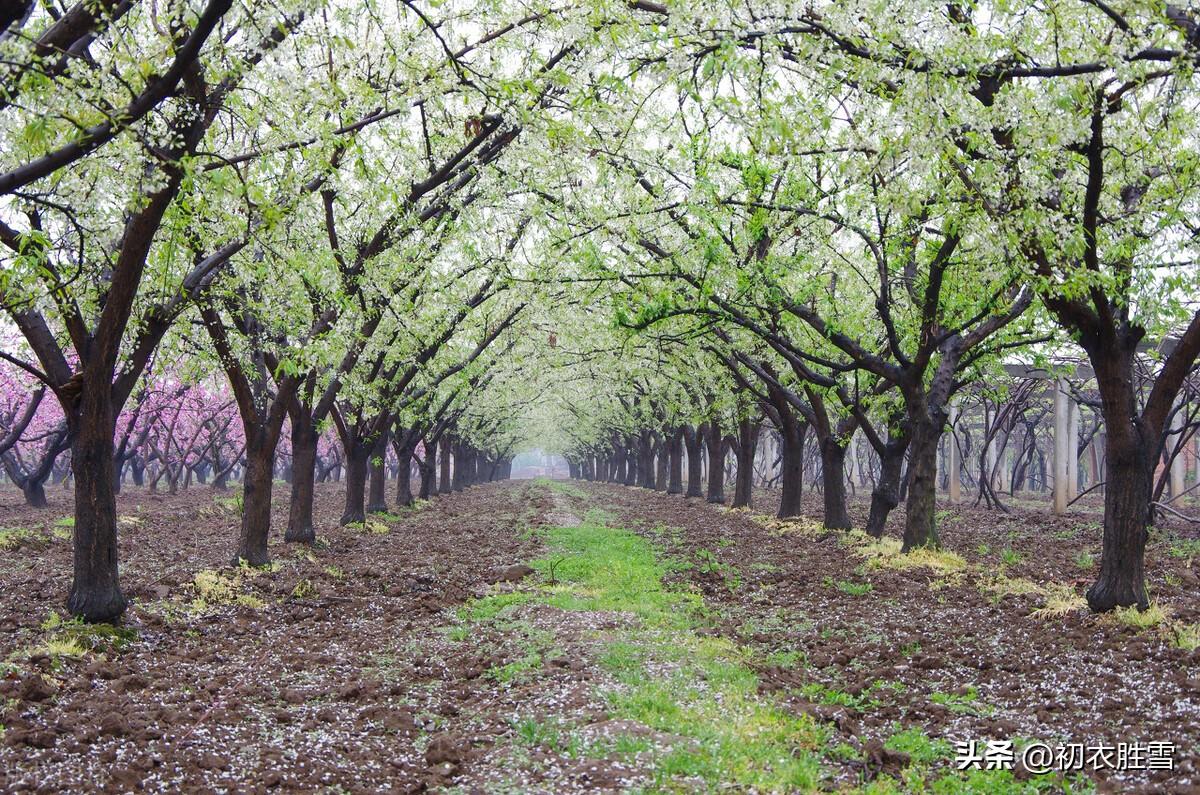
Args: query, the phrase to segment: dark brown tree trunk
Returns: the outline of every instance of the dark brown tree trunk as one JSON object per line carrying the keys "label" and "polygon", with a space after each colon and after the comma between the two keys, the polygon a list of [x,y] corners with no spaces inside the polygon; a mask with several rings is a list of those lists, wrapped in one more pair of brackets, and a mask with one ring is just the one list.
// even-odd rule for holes
{"label": "dark brown tree trunk", "polygon": [[685,496],[690,497],[703,497],[702,472],[702,453],[703,437],[701,427],[684,426],[683,436],[687,454],[687,484]]}
{"label": "dark brown tree trunk", "polygon": [[781,437],[780,456],[781,501],[777,516],[783,518],[798,516],[802,513],[803,473],[803,456],[808,424],[797,421],[791,410],[783,413],[783,427],[779,429]]}
{"label": "dark brown tree trunk", "polygon": [[426,446],[424,452],[424,458],[419,466],[420,476],[419,499],[428,500],[436,491],[436,479],[437,469],[433,459],[435,447]]}
{"label": "dark brown tree trunk", "polygon": [[[26,479],[22,487],[22,492],[27,506],[33,508],[48,508],[48,503],[44,487],[44,480],[35,479],[31,477]],[[114,493],[115,491],[115,478],[114,480]]]}
{"label": "dark brown tree trunk", "polygon": [[908,488],[903,545],[903,551],[925,546],[937,547],[940,543],[936,525],[936,482],[938,445],[946,416],[940,412],[921,413],[913,411],[910,404],[909,416],[912,429],[909,456]]}
{"label": "dark brown tree trunk", "polygon": [[724,489],[724,468],[726,448],[726,440],[715,425],[706,425],[704,436],[708,453],[708,484],[706,498],[708,503],[723,504],[725,500]]}
{"label": "dark brown tree trunk", "polygon": [[465,486],[467,460],[467,455],[465,444],[461,442],[456,442],[453,447],[453,460],[452,489],[455,491],[462,491]]}
{"label": "dark brown tree trunk", "polygon": [[274,460],[277,438],[264,429],[248,435],[246,449],[246,470],[243,480],[243,510],[237,550],[233,559],[233,566],[244,562],[252,566],[269,565],[268,540],[270,526]]}
{"label": "dark brown tree trunk", "polygon": [[[385,513],[388,509],[386,501],[386,473],[385,464],[387,452],[388,433],[385,429],[373,444],[368,464],[369,476],[369,484],[366,511],[370,513]],[[409,492],[409,503],[411,503],[411,492]]]}
{"label": "dark brown tree trunk", "polygon": [[845,456],[846,448],[836,439],[831,437],[822,441],[820,448],[822,463],[822,477],[824,504],[824,526],[828,529],[846,530],[851,528],[851,521],[848,513],[845,483]]}
{"label": "dark brown tree trunk", "polygon": [[1162,449],[1162,429],[1145,429],[1137,419],[1137,405],[1134,391],[1133,356],[1136,344],[1122,347],[1114,344],[1108,360],[1093,356],[1106,434],[1105,463],[1105,505],[1102,558],[1099,576],[1086,595],[1089,606],[1095,612],[1107,611],[1119,606],[1148,607],[1144,576],[1144,552],[1151,516],[1150,504],[1154,469]]}
{"label": "dark brown tree trunk", "polygon": [[291,416],[291,439],[293,458],[293,471],[288,524],[284,538],[285,542],[312,544],[316,540],[313,522],[313,505],[318,436],[307,407],[301,406]]}
{"label": "dark brown tree trunk", "polygon": [[655,489],[655,471],[654,467],[655,461],[653,441],[650,432],[643,432],[640,436],[637,449],[638,463],[638,486],[649,489]]}
{"label": "dark brown tree trunk", "polygon": [[683,494],[683,430],[676,429],[671,432],[666,441],[669,473],[669,482],[667,490],[667,494]]}
{"label": "dark brown tree trunk", "polygon": [[625,454],[626,460],[626,465],[624,485],[629,486],[635,486],[638,482],[640,465],[640,457],[636,449],[627,449]]}
{"label": "dark brown tree trunk", "polygon": [[69,613],[90,622],[114,621],[122,615],[128,604],[119,586],[116,508],[113,486],[115,475],[113,464],[115,421],[109,377],[84,378],[74,430],[73,459],[75,470],[75,505],[73,579],[67,602]]}
{"label": "dark brown tree trunk", "polygon": [[659,491],[666,491],[668,487],[668,468],[667,441],[664,439],[658,442],[655,457],[655,479],[654,488]]}
{"label": "dark brown tree trunk", "polygon": [[438,446],[439,465],[438,488],[437,494],[446,494],[450,493],[452,489],[451,466],[451,443],[449,437],[444,436],[440,438]]}
{"label": "dark brown tree trunk", "polygon": [[398,459],[396,493],[396,502],[399,507],[411,506],[415,502],[411,484],[413,458],[416,446],[419,440],[415,430],[405,430],[398,428],[396,438],[405,440],[402,444],[393,445]]}
{"label": "dark brown tree trunk", "polygon": [[875,487],[872,492],[871,504],[866,528],[866,532],[874,538],[882,538],[888,514],[899,505],[901,476],[907,445],[907,439],[891,440],[880,455],[881,463],[881,471]]}
{"label": "dark brown tree trunk", "polygon": [[344,525],[365,522],[365,515],[366,484],[368,472],[368,460],[370,452],[370,445],[356,439],[345,445],[345,508],[339,524]]}
{"label": "dark brown tree trunk", "polygon": [[750,507],[752,503],[754,460],[757,448],[760,426],[757,421],[746,418],[740,421],[738,427],[738,439],[736,453],[737,471],[735,481],[735,491],[732,507]]}

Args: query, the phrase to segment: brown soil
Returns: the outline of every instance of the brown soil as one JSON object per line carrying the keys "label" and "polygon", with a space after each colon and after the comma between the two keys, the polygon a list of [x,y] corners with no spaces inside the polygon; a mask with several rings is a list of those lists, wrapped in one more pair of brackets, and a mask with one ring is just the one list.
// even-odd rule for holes
{"label": "brown soil", "polygon": [[[1200,649],[1189,652],[1173,646],[1165,630],[1135,630],[1081,610],[1060,618],[1030,617],[1041,601],[1034,595],[994,596],[984,592],[976,572],[949,583],[928,570],[861,569],[863,562],[830,532],[781,532],[748,513],[640,489],[589,484],[594,500],[617,513],[624,524],[667,543],[670,555],[695,560],[697,552],[713,553],[723,570],[705,572],[697,565],[685,574],[710,600],[726,607],[723,631],[756,651],[762,661],[774,652],[797,652],[804,663],[793,668],[759,665],[762,688],[788,694],[794,708],[827,720],[856,748],[912,725],[944,740],[1034,738],[1049,742],[1174,742],[1175,771],[1102,773],[1100,788],[1116,792],[1200,792]],[[1063,517],[1018,507],[1006,515],[972,507],[940,505],[942,545],[998,576],[1069,584],[1081,595],[1097,573],[1101,532],[1093,506]],[[1172,556],[1165,541],[1148,548],[1147,569],[1153,598],[1171,607],[1173,620],[1200,623],[1200,560]],[[816,702],[795,695],[800,686],[814,682],[861,699],[853,707]],[[856,759],[839,773],[842,783],[852,783],[864,771]],[[838,588],[838,582],[871,584],[871,592],[854,596]],[[770,493],[757,498],[753,511],[773,511],[779,503]],[[858,501],[850,512],[857,526],[865,525],[867,504]],[[899,537],[902,509],[890,517],[888,535]],[[1095,560],[1088,569],[1079,567],[1078,553],[1090,552]],[[805,506],[808,517],[821,515],[815,498]],[[685,528],[683,533],[648,532],[654,527]],[[1002,551],[1011,549],[1018,558],[1003,563]]]}
{"label": "brown soil", "polygon": [[[1176,770],[1100,781],[1109,791],[1189,792],[1200,782],[1200,652],[1181,652],[1156,630],[1135,631],[1083,612],[1049,620],[1029,617],[1039,600],[1029,595],[990,599],[971,578],[945,584],[925,571],[860,570],[861,561],[832,534],[780,532],[744,513],[634,488],[579,483],[589,497],[566,501],[527,481],[478,486],[364,528],[337,528],[341,487],[326,483],[317,490],[317,548],[272,544],[276,570],[255,575],[223,568],[233,549],[238,516],[204,487],[169,497],[131,489],[120,498],[122,573],[136,638],[120,648],[105,645],[80,656],[44,653],[46,642],[71,636],[47,618],[61,610],[70,579],[70,541],[54,522],[70,513],[69,496],[54,488],[49,511],[29,511],[12,489],[0,490],[0,527],[27,529],[16,548],[0,551],[0,645],[3,742],[0,746],[0,790],[45,792],[218,791],[360,792],[409,791],[456,786],[465,790],[620,791],[646,782],[647,771],[635,760],[550,757],[520,744],[518,718],[569,718],[596,733],[644,731],[610,719],[597,692],[606,684],[593,645],[610,616],[524,605],[516,614],[519,632],[480,624],[466,640],[449,638],[459,609],[474,596],[523,587],[529,572],[519,566],[543,553],[529,526],[564,523],[590,506],[608,509],[682,559],[707,549],[720,563],[679,574],[701,588],[726,633],[754,652],[762,688],[826,722],[861,756],[840,762],[827,758],[829,788],[841,788],[904,762],[879,744],[899,727],[917,726],[938,739],[1034,737],[1045,740],[1173,741]],[[1093,515],[1057,518],[1029,510],[1002,515],[957,507],[943,521],[943,541],[966,558],[1030,580],[1073,583],[1080,591],[1094,574],[1076,563],[1079,551],[1099,552]],[[1150,551],[1151,590],[1182,622],[1200,622],[1196,572],[1189,559],[1168,556],[1161,544]],[[494,672],[523,659],[531,640],[550,627],[557,645],[533,679],[504,680]],[[815,683],[857,698],[848,706],[799,695]],[[201,605],[195,577],[204,570],[223,572]],[[286,488],[279,487],[274,524],[278,535],[286,522]],[[871,582],[871,592],[857,597],[835,587],[838,582]],[[769,656],[792,651],[801,665],[775,665]],[[1002,549],[1012,549],[1020,560],[1001,565]],[[652,532],[656,526],[686,529],[681,533]]]}

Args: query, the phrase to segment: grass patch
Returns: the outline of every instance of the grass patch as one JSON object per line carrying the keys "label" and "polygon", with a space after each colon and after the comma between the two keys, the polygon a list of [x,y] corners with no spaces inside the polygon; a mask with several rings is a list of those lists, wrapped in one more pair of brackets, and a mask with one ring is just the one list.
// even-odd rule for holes
{"label": "grass patch", "polygon": [[884,743],[886,749],[896,752],[908,754],[914,764],[926,765],[953,757],[953,750],[950,744],[944,740],[931,738],[917,727],[900,730],[900,726],[897,722],[893,727],[895,731]]}
{"label": "grass patch", "polygon": [[852,596],[863,596],[869,593],[873,590],[873,585],[869,582],[856,582],[840,580],[836,583],[837,590]]}
{"label": "grass patch", "polygon": [[1050,583],[1043,590],[1046,596],[1043,606],[1033,611],[1031,617],[1040,619],[1062,617],[1087,608],[1086,600],[1076,592],[1070,585],[1059,583]]}
{"label": "grass patch", "polygon": [[390,533],[390,527],[383,521],[378,520],[384,514],[372,514],[372,516],[363,522],[352,522],[344,525],[347,529],[377,535],[382,535]]}
{"label": "grass patch", "polygon": [[0,551],[10,551],[19,548],[25,541],[34,539],[34,534],[29,530],[22,528],[0,528]]}
{"label": "grass patch", "polygon": [[[705,615],[702,599],[695,592],[664,586],[663,577],[679,565],[660,557],[648,541],[627,530],[610,527],[591,511],[579,527],[548,529],[545,536],[552,555],[531,565],[544,572],[554,558],[558,583],[524,595],[541,603],[569,610],[602,611],[637,617],[635,626],[615,631],[599,660],[620,684],[604,694],[614,718],[633,720],[675,739],[669,747],[652,750],[655,789],[756,789],[760,791],[812,790],[819,784],[819,763],[815,751],[824,744],[827,732],[806,715],[792,715],[758,692],[758,679],[746,663],[745,651],[728,640],[699,634]],[[545,739],[553,729],[530,722],[517,728],[522,740]],[[484,613],[502,610],[522,593],[488,597]],[[638,743],[638,751],[648,751],[647,744]]]}
{"label": "grass patch", "polygon": [[577,486],[569,482],[552,480],[544,477],[538,477],[533,480],[533,484],[539,487],[547,488],[563,495],[580,499],[586,499],[587,493]]}
{"label": "grass patch", "polygon": [[1164,607],[1154,600],[1146,610],[1139,610],[1136,606],[1126,607],[1117,607],[1112,614],[1114,618],[1119,624],[1137,629],[1146,629],[1161,625],[1168,620],[1171,612],[1170,607]]}
{"label": "grass patch", "polygon": [[949,550],[924,547],[913,549],[906,553],[901,552],[902,545],[899,540],[892,538],[875,539],[860,531],[854,530],[844,534],[844,543],[850,546],[852,552],[865,559],[868,568],[879,569],[906,570],[917,568],[926,568],[943,575],[962,573],[967,567],[966,561],[958,554]]}
{"label": "grass patch", "polygon": [[53,660],[60,658],[79,658],[91,653],[106,653],[119,652],[137,639],[138,634],[135,628],[104,623],[89,624],[76,617],[66,618],[56,612],[51,612],[41,625],[41,629],[47,633],[43,643],[28,650],[30,654],[45,653]]}
{"label": "grass patch", "polygon": [[260,567],[253,567],[244,563],[238,567],[218,570],[201,570],[193,577],[192,588],[194,596],[187,609],[196,613],[204,612],[212,608],[234,605],[260,609],[266,607],[265,603],[259,596],[244,592],[244,586],[251,580],[266,572],[278,570],[278,563]]}
{"label": "grass patch", "polygon": [[1167,552],[1171,557],[1187,559],[1200,557],[1200,539],[1191,539],[1173,538],[1168,545]]}
{"label": "grass patch", "polygon": [[931,702],[942,705],[951,712],[957,714],[984,715],[990,714],[994,708],[979,701],[977,692],[974,687],[968,687],[964,693],[955,693],[933,692],[930,696]]}
{"label": "grass patch", "polygon": [[1200,646],[1200,623],[1186,624],[1179,622],[1175,622],[1171,627],[1171,642],[1174,647],[1188,651],[1193,651]]}

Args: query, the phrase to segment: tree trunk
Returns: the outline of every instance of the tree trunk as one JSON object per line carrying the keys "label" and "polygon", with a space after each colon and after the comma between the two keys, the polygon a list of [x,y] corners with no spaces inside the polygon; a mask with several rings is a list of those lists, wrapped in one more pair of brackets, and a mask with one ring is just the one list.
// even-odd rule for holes
{"label": "tree trunk", "polygon": [[450,493],[452,489],[451,468],[451,443],[449,437],[443,436],[440,440],[438,446],[439,465],[438,488],[437,494],[446,494]]}
{"label": "tree trunk", "polygon": [[233,559],[233,566],[244,562],[252,566],[269,565],[268,542],[271,514],[274,456],[277,439],[272,439],[268,431],[260,430],[248,435],[246,449],[246,470],[243,481],[243,511],[237,551]]}
{"label": "tree trunk", "polygon": [[419,467],[420,477],[419,498],[426,501],[436,492],[437,486],[436,478],[437,474],[435,455],[436,445],[423,443],[423,457]]}
{"label": "tree trunk", "polygon": [[880,476],[872,493],[871,505],[866,528],[867,534],[877,539],[882,537],[888,515],[899,503],[899,492],[904,459],[907,448],[907,442],[899,443],[889,441],[884,452],[880,454],[881,464]]}
{"label": "tree trunk", "polygon": [[[40,479],[30,476],[24,482],[21,486],[26,505],[32,508],[47,508],[48,504],[44,487],[44,479]],[[114,476],[114,495],[116,490]]]}
{"label": "tree trunk", "polygon": [[736,452],[737,471],[735,482],[735,491],[732,507],[750,507],[752,503],[753,481],[753,464],[757,447],[760,427],[759,423],[747,418],[740,421],[738,427],[738,442]]}
{"label": "tree trunk", "polygon": [[910,411],[912,430],[909,464],[908,489],[903,546],[903,551],[925,546],[937,547],[939,543],[936,521],[936,483],[938,447],[945,416],[940,412],[923,415]]}
{"label": "tree trunk", "polygon": [[779,429],[781,437],[780,460],[780,471],[781,491],[780,506],[777,514],[778,518],[786,518],[800,515],[803,489],[803,456],[808,424],[797,421],[789,410],[783,417],[783,427]]}
{"label": "tree trunk", "polygon": [[462,491],[465,486],[466,454],[465,445],[461,442],[456,442],[453,447],[453,471],[451,485],[453,491]]}
{"label": "tree trunk", "polygon": [[1150,505],[1153,475],[1162,447],[1162,429],[1144,428],[1137,418],[1132,359],[1135,346],[1130,344],[1125,350],[1118,350],[1106,362],[1095,356],[1091,357],[1096,373],[1106,434],[1105,463],[1105,504],[1102,559],[1098,578],[1086,594],[1089,607],[1096,612],[1108,611],[1117,606],[1149,606],[1144,579],[1144,552],[1151,516]]}
{"label": "tree trunk", "polygon": [[313,524],[313,504],[318,435],[311,420],[311,413],[302,405],[291,417],[291,440],[293,455],[293,471],[288,524],[284,538],[285,542],[312,544],[315,540],[315,532]]}
{"label": "tree trunk", "polygon": [[655,479],[654,488],[659,491],[667,491],[668,485],[668,470],[667,439],[665,437],[658,442],[655,458]]}
{"label": "tree trunk", "polygon": [[684,426],[684,441],[687,453],[687,485],[685,497],[703,497],[702,472],[702,452],[703,438],[701,428]]}
{"label": "tree trunk", "polygon": [[412,465],[413,455],[416,445],[416,440],[402,446],[396,450],[399,463],[397,471],[396,496],[396,503],[398,507],[404,507],[411,506],[414,502],[414,497],[411,486]]}
{"label": "tree trunk", "polygon": [[73,533],[73,580],[67,603],[68,612],[90,622],[114,621],[122,615],[128,604],[119,586],[116,508],[113,484],[115,473],[113,466],[115,420],[109,378],[85,376],[80,396],[73,448],[73,459],[75,467],[75,521]]}
{"label": "tree trunk", "polygon": [[666,440],[669,474],[668,494],[683,494],[683,487],[682,469],[683,463],[683,433],[681,429],[675,429]]}
{"label": "tree trunk", "polygon": [[653,490],[655,486],[655,459],[653,442],[649,432],[642,434],[637,447],[638,463],[638,486]]}
{"label": "tree trunk", "polygon": [[723,504],[725,500],[724,490],[724,464],[726,449],[726,441],[715,424],[707,427],[704,434],[708,452],[708,485],[706,499],[708,503]]}
{"label": "tree trunk", "polygon": [[[378,439],[374,442],[368,464],[369,474],[369,489],[366,509],[368,513],[385,513],[388,509],[386,501],[386,471],[385,466],[387,453],[388,431],[381,432]],[[411,492],[409,492],[409,501],[411,504]]]}
{"label": "tree trunk", "polygon": [[845,485],[845,459],[846,449],[836,438],[830,437],[822,441],[820,447],[822,463],[822,477],[824,504],[824,526],[828,529],[846,530],[851,528],[851,522],[847,508],[847,497]]}
{"label": "tree trunk", "polygon": [[626,465],[624,485],[629,486],[637,485],[638,481],[640,465],[640,456],[636,450],[626,450]]}
{"label": "tree trunk", "polygon": [[353,438],[345,447],[345,508],[340,521],[340,525],[365,522],[365,495],[370,445]]}

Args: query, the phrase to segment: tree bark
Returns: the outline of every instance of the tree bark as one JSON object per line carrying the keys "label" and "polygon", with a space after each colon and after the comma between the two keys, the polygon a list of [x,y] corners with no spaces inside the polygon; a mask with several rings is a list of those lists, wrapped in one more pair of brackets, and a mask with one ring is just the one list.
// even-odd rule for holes
{"label": "tree bark", "polygon": [[113,464],[115,421],[109,377],[100,376],[83,379],[74,431],[73,458],[75,469],[75,506],[73,580],[67,602],[68,612],[89,622],[113,621],[122,615],[127,605],[119,585],[116,510],[114,486],[115,474]]}
{"label": "tree bark", "polygon": [[940,543],[936,525],[936,469],[938,447],[945,419],[944,412],[915,413],[910,406],[910,418],[912,429],[909,464],[908,489],[903,546],[903,551],[925,546],[937,547]]}
{"label": "tree bark", "polygon": [[757,421],[746,418],[740,421],[738,427],[738,439],[736,451],[737,471],[735,481],[735,491],[732,507],[750,507],[752,503],[753,489],[753,464],[757,448],[760,426]]}
{"label": "tree bark", "polygon": [[640,436],[637,449],[638,471],[638,486],[653,490],[655,486],[655,459],[652,435],[648,431],[644,431]]}
{"label": "tree bark", "polygon": [[368,462],[371,447],[367,442],[352,438],[345,446],[345,508],[340,521],[341,525],[365,522],[365,505]]}
{"label": "tree bark", "polygon": [[1106,434],[1105,463],[1105,505],[1102,558],[1099,576],[1085,596],[1092,611],[1103,612],[1118,606],[1137,606],[1143,609],[1149,605],[1144,578],[1144,552],[1151,516],[1150,504],[1153,474],[1162,449],[1162,429],[1145,428],[1138,420],[1133,361],[1136,343],[1113,351],[1108,360],[1093,356]]}
{"label": "tree bark", "polygon": [[887,518],[890,512],[899,505],[901,476],[907,445],[907,437],[899,440],[891,439],[880,454],[881,464],[880,476],[872,493],[871,505],[866,528],[866,533],[875,538],[882,538]]}
{"label": "tree bark", "polygon": [[[387,452],[388,432],[386,428],[374,442],[368,463],[369,477],[369,488],[366,509],[367,513],[385,513],[388,509],[386,501],[386,473],[385,464]],[[411,504],[411,491],[408,499]]]}
{"label": "tree bark", "polygon": [[318,435],[311,419],[311,412],[303,405],[291,413],[291,440],[293,456],[293,471],[288,524],[284,538],[285,542],[312,544],[316,540],[313,522],[313,506]]}
{"label": "tree bark", "polygon": [[667,494],[683,494],[683,433],[682,429],[674,429],[666,440],[669,474],[669,483],[667,489]]}
{"label": "tree bark", "polygon": [[847,507],[847,497],[845,485],[845,458],[846,448],[839,440],[830,437],[822,441],[821,446],[823,495],[824,499],[824,526],[828,529],[836,529],[841,530],[850,529],[851,523]]}
{"label": "tree bark", "polygon": [[[395,449],[399,463],[397,470],[396,497],[396,503],[398,507],[404,507],[411,506],[415,501],[411,486],[412,466],[413,457],[418,439],[411,433],[414,438],[406,443],[399,445]],[[424,474],[422,469],[422,479]]]}
{"label": "tree bark", "polygon": [[248,435],[246,450],[246,470],[243,481],[243,510],[237,550],[233,558],[233,566],[244,562],[252,566],[262,566],[270,563],[268,548],[273,480],[274,455],[278,439],[265,429]]}
{"label": "tree bark", "polygon": [[777,514],[778,518],[788,518],[800,515],[803,490],[803,453],[808,424],[797,421],[791,410],[782,415],[780,458],[780,471],[781,493],[780,506]]}
{"label": "tree bark", "polygon": [[708,452],[708,485],[706,499],[708,503],[723,504],[725,500],[724,489],[724,465],[726,449],[726,442],[718,427],[714,424],[706,424],[704,435]]}
{"label": "tree bark", "polygon": [[435,457],[436,444],[423,443],[423,457],[418,467],[420,475],[419,499],[427,500],[437,491],[437,484],[436,480],[437,472]]}
{"label": "tree bark", "polygon": [[664,435],[656,442],[654,489],[660,491],[667,491],[668,487],[669,468],[668,464],[667,445],[668,443]]}
{"label": "tree bark", "polygon": [[702,427],[684,426],[683,436],[687,454],[687,480],[686,497],[703,497],[702,472],[702,450],[703,440]]}
{"label": "tree bark", "polygon": [[440,438],[438,446],[439,465],[438,488],[437,494],[449,494],[452,490],[451,467],[451,442],[448,436],[444,436]]}

